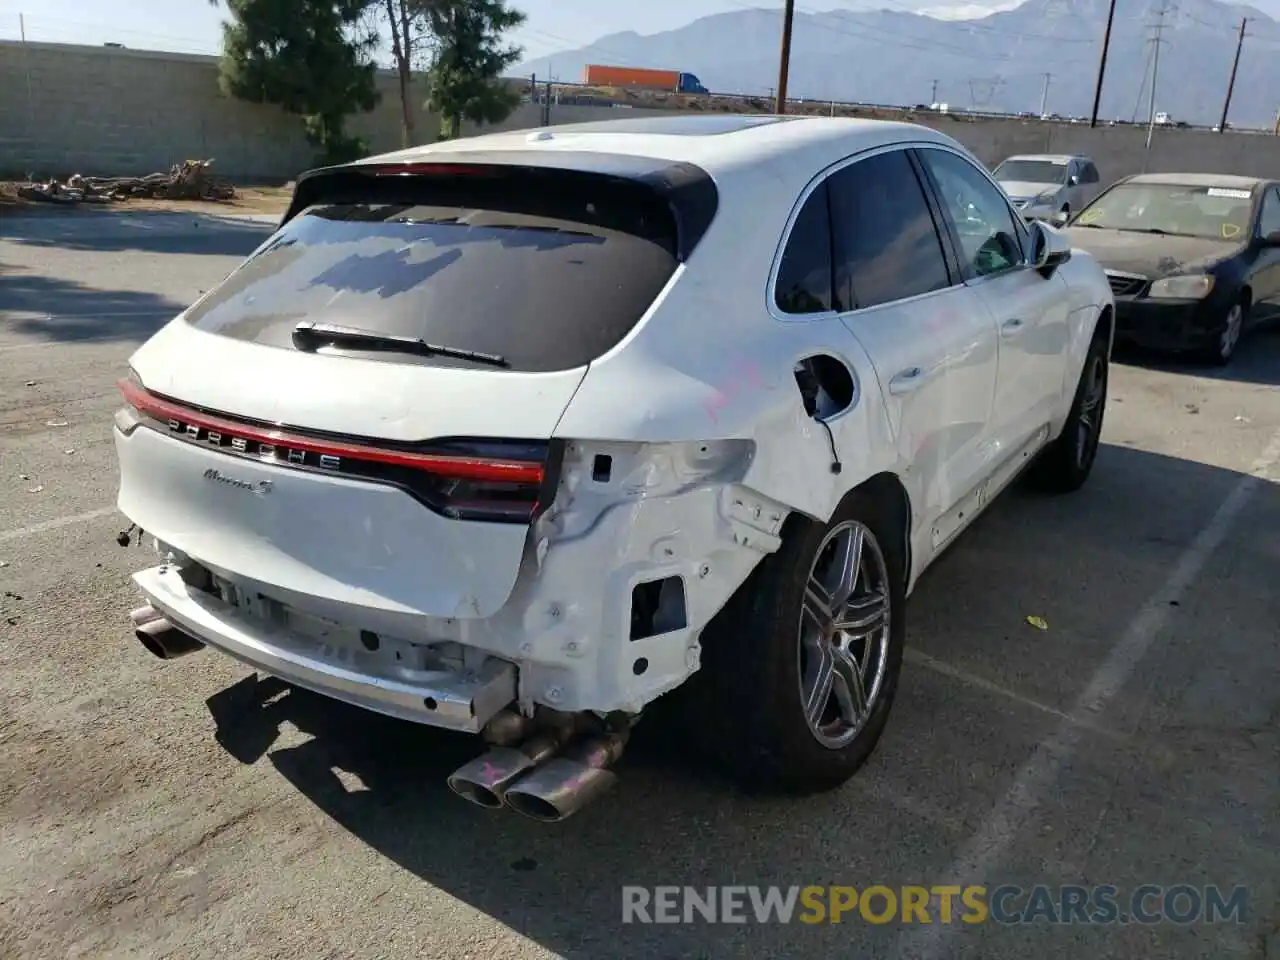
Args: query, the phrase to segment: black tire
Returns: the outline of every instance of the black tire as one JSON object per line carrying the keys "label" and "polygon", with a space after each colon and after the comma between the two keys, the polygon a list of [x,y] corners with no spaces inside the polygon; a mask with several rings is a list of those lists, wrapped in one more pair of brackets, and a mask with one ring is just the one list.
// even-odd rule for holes
{"label": "black tire", "polygon": [[[701,668],[682,689],[686,733],[705,758],[745,786],[803,793],[827,790],[845,783],[866,762],[882,735],[896,692],[905,639],[905,518],[891,497],[857,489],[846,496],[827,525],[799,517],[790,519],[779,551],[765,558],[705,631]],[[884,561],[889,620],[880,685],[867,717],[851,740],[840,748],[827,747],[811,730],[802,705],[800,650],[801,606],[817,552],[827,536],[851,520],[863,525]]]}
{"label": "black tire", "polygon": [[[1230,364],[1248,325],[1251,303],[1247,292],[1229,307],[1223,318],[1222,325],[1213,344],[1204,348],[1200,353],[1199,360],[1211,366],[1224,367]],[[1235,336],[1228,341],[1228,331],[1233,322],[1236,326]]]}
{"label": "black tire", "polygon": [[[1088,479],[1097,456],[1105,411],[1109,370],[1108,342],[1105,329],[1098,329],[1087,352],[1071,408],[1062,432],[1038,457],[1030,472],[1030,480],[1042,490],[1055,493],[1069,493],[1080,489]],[[1100,390],[1095,403],[1089,404],[1089,396],[1093,388]]]}

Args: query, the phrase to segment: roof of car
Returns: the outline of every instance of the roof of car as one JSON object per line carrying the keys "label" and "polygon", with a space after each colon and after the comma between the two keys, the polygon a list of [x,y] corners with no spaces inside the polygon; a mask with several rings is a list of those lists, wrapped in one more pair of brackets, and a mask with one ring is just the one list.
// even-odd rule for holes
{"label": "roof of car", "polygon": [[1271,182],[1264,178],[1226,174],[1196,173],[1149,173],[1132,176],[1126,182],[1144,184],[1157,184],[1198,187],[1211,187],[1245,189],[1251,190],[1260,185]]}
{"label": "roof of car", "polygon": [[1066,163],[1073,160],[1084,160],[1092,162],[1090,158],[1086,156],[1077,154],[1020,154],[1012,156],[1006,158],[1006,161],[1013,160],[1023,161],[1034,160],[1045,161],[1055,163]]}
{"label": "roof of car", "polygon": [[432,144],[365,159],[359,163],[407,163],[432,160],[443,154],[522,152],[563,152],[625,155],[696,164],[711,173],[769,160],[782,154],[808,153],[811,163],[805,163],[805,177],[851,153],[884,144],[906,141],[936,142],[957,146],[954,140],[926,126],[902,122],[844,118],[753,115],[680,115],[664,117],[651,116],[491,133]]}

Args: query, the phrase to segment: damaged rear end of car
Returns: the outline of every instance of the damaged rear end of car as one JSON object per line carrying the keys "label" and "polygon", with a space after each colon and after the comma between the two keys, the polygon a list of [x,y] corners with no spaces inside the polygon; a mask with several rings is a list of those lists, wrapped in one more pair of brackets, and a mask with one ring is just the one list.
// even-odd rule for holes
{"label": "damaged rear end of car", "polygon": [[639,711],[697,669],[697,634],[777,541],[785,511],[741,487],[754,453],[750,439],[620,440],[605,422],[566,437],[560,427],[593,363],[624,345],[668,297],[717,212],[717,188],[708,174],[690,164],[608,154],[506,151],[427,154],[421,162],[367,162],[303,176],[279,229],[232,274],[133,355],[114,432],[121,475],[118,507],[155,542],[159,563],[134,577],[146,603],[132,614],[139,641],[155,655],[170,659],[210,647],[289,683],[391,716],[482,736],[492,749],[449,779],[454,791],[480,805],[509,807],[540,820],[563,820],[603,790]]}

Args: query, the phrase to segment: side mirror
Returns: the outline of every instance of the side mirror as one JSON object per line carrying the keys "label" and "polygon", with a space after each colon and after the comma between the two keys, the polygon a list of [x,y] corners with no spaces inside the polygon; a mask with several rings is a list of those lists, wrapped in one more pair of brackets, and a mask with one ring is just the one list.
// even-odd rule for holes
{"label": "side mirror", "polygon": [[1055,228],[1032,222],[1029,229],[1032,248],[1031,265],[1043,276],[1047,278],[1062,264],[1071,259],[1072,251],[1069,241]]}
{"label": "side mirror", "polygon": [[1065,227],[1069,218],[1068,214],[1062,211],[1059,211],[1050,218],[1050,223],[1057,228]]}
{"label": "side mirror", "polygon": [[1080,179],[1078,175],[1071,175],[1068,181],[1068,185],[1072,187],[1078,186],[1080,183]]}

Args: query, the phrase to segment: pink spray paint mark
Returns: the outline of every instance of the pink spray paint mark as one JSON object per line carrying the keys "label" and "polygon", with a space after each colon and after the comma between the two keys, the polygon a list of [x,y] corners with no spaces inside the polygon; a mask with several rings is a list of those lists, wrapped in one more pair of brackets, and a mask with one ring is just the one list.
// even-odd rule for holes
{"label": "pink spray paint mark", "polygon": [[496,783],[501,779],[504,774],[502,768],[496,766],[490,761],[486,760],[482,767],[482,775],[484,782],[491,785]]}
{"label": "pink spray paint mark", "polygon": [[734,398],[745,392],[754,390],[771,391],[775,388],[766,382],[758,362],[747,361],[740,357],[731,365],[729,375],[723,385],[715,390],[714,394],[704,405],[707,412],[713,421],[718,421],[718,412],[727,407]]}

